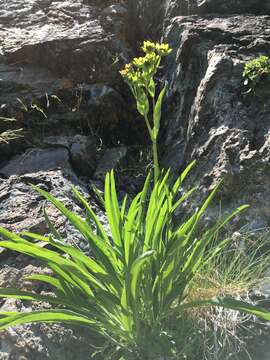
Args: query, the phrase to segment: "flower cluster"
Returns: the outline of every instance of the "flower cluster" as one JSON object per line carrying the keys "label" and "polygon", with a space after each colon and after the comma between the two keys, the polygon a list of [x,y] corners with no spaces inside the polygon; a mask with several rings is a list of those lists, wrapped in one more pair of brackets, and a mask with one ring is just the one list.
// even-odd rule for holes
{"label": "flower cluster", "polygon": [[162,43],[162,44],[150,42],[151,41],[144,41],[142,48],[143,51],[147,54],[147,53],[151,53],[153,52],[161,56],[165,56],[171,53],[172,49],[169,46],[169,44]]}
{"label": "flower cluster", "polygon": [[126,65],[124,69],[120,73],[124,79],[130,86],[134,88],[139,86],[147,89],[151,80],[155,74],[161,61],[161,57],[168,55],[172,51],[168,44],[163,44],[155,43],[148,41],[144,41],[142,48],[145,54],[145,57],[140,57],[134,58],[132,62]]}

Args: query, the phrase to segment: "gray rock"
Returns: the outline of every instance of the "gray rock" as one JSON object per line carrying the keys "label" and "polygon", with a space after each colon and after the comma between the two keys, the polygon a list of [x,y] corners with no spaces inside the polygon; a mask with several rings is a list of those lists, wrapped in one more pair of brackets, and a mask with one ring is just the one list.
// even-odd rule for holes
{"label": "gray rock", "polygon": [[[31,130],[28,143],[16,148],[11,144],[0,144],[0,161],[7,161],[10,156],[32,145],[32,140],[39,145],[39,135],[47,148],[32,149],[13,159],[0,170],[0,201],[0,225],[14,231],[28,230],[44,234],[49,232],[42,213],[43,200],[28,184],[36,184],[49,191],[74,211],[83,214],[83,210],[72,200],[71,187],[76,184],[88,199],[86,188],[73,171],[90,176],[95,166],[94,147],[90,137],[75,138],[75,134],[104,133],[110,144],[116,143],[114,133],[123,127],[130,115],[126,102],[127,96],[118,71],[129,58],[130,48],[138,49],[138,42],[146,38],[158,39],[163,30],[163,41],[168,41],[174,50],[163,70],[163,76],[169,80],[169,90],[166,103],[162,144],[164,148],[163,165],[172,167],[176,172],[194,158],[199,160],[191,178],[200,185],[200,197],[205,195],[221,178],[226,179],[220,195],[210,211],[214,217],[220,210],[220,200],[223,209],[228,211],[245,202],[252,204],[251,210],[235,222],[239,224],[247,222],[254,228],[269,225],[270,175],[270,161],[269,94],[265,85],[260,91],[260,97],[255,98],[244,95],[242,73],[245,62],[262,54],[268,54],[270,18],[266,16],[225,16],[224,13],[237,13],[270,14],[269,1],[241,0],[216,1],[186,0],[128,0],[128,7],[123,3],[96,1],[11,0],[0,3],[0,116],[15,116],[21,126]],[[59,325],[26,325],[0,333],[0,359],[87,359],[92,339]],[[37,264],[5,252],[1,257],[0,270],[0,286],[29,286],[21,277],[34,272],[46,271]],[[51,205],[46,204],[47,212],[65,240],[88,251],[87,243]],[[126,161],[127,148],[109,148],[99,161],[94,177],[98,178]],[[3,309],[30,310],[30,304],[10,300],[0,303]],[[29,105],[39,104],[46,113],[46,117]],[[126,135],[132,142],[134,133],[128,123]],[[26,103],[27,111],[17,99]],[[99,212],[102,221],[106,223],[103,213]],[[183,17],[190,13],[198,16]],[[56,100],[52,95],[57,95],[61,101]],[[5,131],[5,125],[1,125],[1,131]],[[263,348],[265,356],[269,349]],[[218,12],[222,15],[208,15]]]}
{"label": "gray rock", "polygon": [[[251,223],[255,221],[269,225],[270,213],[269,203],[270,197],[270,155],[269,136],[270,132],[269,115],[270,103],[268,94],[262,83],[263,92],[257,97],[245,95],[242,74],[245,62],[267,52],[270,44],[268,29],[270,25],[270,16],[242,16],[177,17],[172,19],[165,32],[164,41],[168,41],[174,50],[172,56],[168,58],[164,76],[170,81],[166,113],[165,157],[162,163],[168,163],[177,171],[194,158],[199,162],[191,178],[201,184],[201,195],[210,190],[222,177],[225,181],[219,196],[223,210],[231,210],[240,204],[247,203],[251,205],[251,209],[242,216],[243,223]],[[179,149],[177,153],[171,149]]]}
{"label": "gray rock", "polygon": [[50,147],[62,147],[68,150],[69,154],[70,162],[77,175],[86,176],[91,176],[95,170],[96,162],[96,154],[97,150],[96,145],[96,141],[93,137],[78,134],[74,136],[50,136],[43,139],[44,144]]}
{"label": "gray rock", "polygon": [[85,3],[81,0],[76,2],[70,1],[48,1],[43,3],[38,0],[27,2],[19,0],[12,0],[3,3],[0,12],[1,23],[6,25],[1,30],[1,44],[3,55],[10,63],[16,63],[18,71],[21,67],[21,72],[28,71],[29,67],[37,65],[46,69],[64,80],[79,82],[89,82],[89,79],[100,82],[115,78],[116,72],[111,70],[112,56],[120,53],[126,49],[115,37],[113,26],[109,31],[105,18],[99,18],[103,10],[96,6]]}
{"label": "gray rock", "polygon": [[[70,189],[75,185],[87,200],[89,197],[85,187],[69,166],[61,169],[11,176],[7,179],[0,179],[0,226],[15,232],[20,232],[24,230],[36,232],[40,234],[47,234],[49,230],[44,220],[43,205],[46,205],[46,212],[65,241],[89,253],[88,243],[51,204],[45,202],[37,192],[33,190],[29,184],[35,184],[48,191],[59,199],[70,209],[83,216],[84,212],[75,202]],[[81,328],[74,328],[57,324],[51,325],[42,324],[38,325],[29,324],[22,326],[13,327],[5,331],[0,332],[0,360],[25,359],[29,360],[40,359],[54,359],[58,360],[79,358],[87,360],[91,351],[90,345],[93,341],[93,335]],[[1,254],[0,250],[0,287],[15,287],[25,290],[46,291],[40,283],[31,284],[24,277],[33,274],[44,274],[51,275],[50,271],[28,257],[20,255],[16,257],[14,253],[5,252]],[[27,311],[39,308],[48,308],[48,304],[38,303],[33,305],[16,300],[0,300],[0,310]],[[105,222],[104,215],[93,205],[103,224]]]}
{"label": "gray rock", "polygon": [[89,116],[94,127],[98,129],[98,133],[102,132],[102,133],[107,135],[107,137],[112,137],[112,134],[116,127],[119,126],[119,123],[129,121],[130,116],[129,115],[124,119],[122,114],[127,114],[126,104],[121,94],[113,88],[111,86],[99,84],[95,84],[87,88],[86,91],[88,99],[87,105],[89,109]]}
{"label": "gray rock", "polygon": [[[38,325],[28,324],[28,325],[13,327],[5,331],[0,331],[0,360],[8,360],[13,359],[18,360],[25,359],[29,360],[40,359],[73,359],[78,356],[82,359],[88,359],[91,349],[89,345],[89,333],[80,328],[69,328],[59,324],[51,325],[40,324]],[[38,282],[34,282],[24,279],[28,276],[35,274],[51,275],[51,271],[38,265],[32,261],[29,265],[29,258],[24,257],[22,263],[15,259],[9,261],[9,265],[0,263],[0,287],[16,287],[26,291],[32,290],[39,291],[50,291]],[[31,306],[29,302],[23,302],[19,300],[9,299],[5,300],[0,300],[0,307],[2,311],[28,311],[40,309],[42,307],[48,308],[48,304],[37,303]]]}
{"label": "gray rock", "polygon": [[[102,101],[100,101],[100,110],[96,112],[95,103],[91,107],[88,103],[89,98],[87,89],[90,84],[99,84],[113,88],[118,87],[122,82],[119,71],[129,59],[128,53],[130,52],[126,35],[127,8],[124,2],[115,4],[111,1],[101,2],[79,0],[75,2],[71,0],[46,1],[34,0],[28,1],[13,0],[1,2],[0,11],[0,85],[0,116],[17,118],[18,123],[12,124],[12,128],[26,128],[25,137],[28,148],[41,137],[52,135],[72,135],[82,131],[100,133],[102,128],[106,128],[111,119],[114,125],[123,119],[126,121],[129,110],[126,104],[123,110],[123,99],[117,102],[114,96],[109,106],[110,99],[106,98],[102,111]],[[13,145],[13,151],[4,144],[0,144],[0,162],[17,153]],[[3,123],[0,128],[0,133],[8,129],[11,125]],[[37,106],[43,110],[44,114],[38,110]],[[18,152],[26,148],[19,147]],[[107,13],[104,9],[105,4],[107,8]]]}
{"label": "gray rock", "polygon": [[96,143],[94,139],[90,137],[80,135],[76,135],[72,140],[70,150],[70,159],[71,163],[77,174],[87,176],[91,176],[95,170],[96,156]]}
{"label": "gray rock", "polygon": [[[37,185],[49,192],[67,205],[71,209],[80,212],[80,208],[76,205],[71,194],[71,189],[74,184],[82,190],[84,195],[87,195],[83,185],[70,168],[56,170],[44,171],[17,176],[17,175],[12,176],[8,179],[4,179],[0,180],[0,226],[7,228],[9,230],[19,232],[25,230],[36,232],[40,234],[45,234],[48,230],[43,214],[42,209],[44,202],[39,194],[35,190],[31,188],[31,184]],[[68,225],[67,221],[64,217],[60,216],[58,211],[50,204],[46,204],[46,208],[49,215],[56,226],[62,233],[65,238],[70,236],[70,242],[74,233]]]}
{"label": "gray rock", "polygon": [[229,14],[238,13],[244,13],[265,14],[269,14],[270,10],[270,3],[268,0],[264,2],[259,2],[256,0],[225,0],[227,1],[221,0],[197,0],[198,10],[202,13],[207,13],[211,12],[218,13],[231,13]]}
{"label": "gray rock", "polygon": [[116,16],[126,16],[127,14],[127,7],[122,4],[114,4],[107,7],[103,10],[103,14],[105,15]]}
{"label": "gray rock", "polygon": [[63,147],[69,150],[70,150],[70,137],[64,136],[49,136],[43,139],[44,146],[45,145],[52,148],[58,146]]}
{"label": "gray rock", "polygon": [[261,14],[270,14],[270,3],[268,0],[263,2],[259,2],[256,0],[191,0],[168,0],[164,1],[165,17],[183,16],[195,14],[199,14],[200,15],[212,13],[219,14],[242,14],[246,13]]}
{"label": "gray rock", "polygon": [[94,176],[95,179],[103,179],[105,175],[113,169],[122,164],[127,154],[127,148],[125,147],[120,147],[116,148],[106,149],[103,156],[99,159],[96,170]]}
{"label": "gray rock", "polygon": [[30,149],[26,151],[23,155],[19,155],[10,160],[7,165],[0,169],[0,174],[6,177],[9,177],[13,175],[19,175],[39,172],[40,171],[46,171],[58,169],[67,167],[69,164],[69,154],[67,149],[63,148],[53,148],[49,149]]}
{"label": "gray rock", "polygon": [[246,0],[148,0],[138,1],[130,0],[130,8],[133,13],[137,14],[137,22],[136,35],[141,41],[147,38],[159,39],[167,25],[173,17],[180,16],[213,14],[248,14],[248,13],[260,15],[270,15],[270,1]]}

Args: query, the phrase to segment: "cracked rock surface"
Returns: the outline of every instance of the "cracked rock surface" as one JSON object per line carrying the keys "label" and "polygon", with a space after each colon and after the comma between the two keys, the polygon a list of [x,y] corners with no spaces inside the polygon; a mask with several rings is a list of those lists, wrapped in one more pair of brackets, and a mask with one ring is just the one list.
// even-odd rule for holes
{"label": "cracked rock surface", "polygon": [[174,51],[166,66],[165,77],[169,79],[169,89],[165,133],[165,154],[164,161],[176,170],[193,159],[199,161],[192,179],[199,180],[203,194],[215,185],[220,179],[224,179],[224,184],[219,196],[223,210],[231,210],[244,203],[250,204],[251,208],[244,216],[244,222],[249,223],[252,229],[270,226],[270,121],[269,83],[263,80],[258,87],[256,96],[246,94],[242,73],[246,62],[267,52],[270,44],[270,16],[238,15],[209,15],[202,17],[195,16],[187,17],[173,17],[164,31],[164,40],[169,42]]}

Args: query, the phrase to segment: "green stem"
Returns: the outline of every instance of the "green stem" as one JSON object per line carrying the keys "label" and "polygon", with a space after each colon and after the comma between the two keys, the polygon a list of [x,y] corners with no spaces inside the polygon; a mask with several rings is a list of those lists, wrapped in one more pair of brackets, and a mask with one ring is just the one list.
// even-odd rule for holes
{"label": "green stem", "polygon": [[152,129],[149,122],[148,117],[146,114],[144,116],[145,120],[148,130],[151,140],[152,138]]}
{"label": "green stem", "polygon": [[154,139],[153,136],[153,129],[152,129],[148,119],[148,117],[146,114],[144,117],[152,143],[153,158],[154,164],[154,180],[155,184],[156,184],[159,178],[159,172],[160,174],[158,158],[157,143],[157,139]]}
{"label": "green stem", "polygon": [[157,145],[157,140],[155,139],[156,140],[152,140],[153,147],[153,151],[154,167],[154,180],[155,184],[156,184],[159,178],[159,174],[160,174],[158,158]]}

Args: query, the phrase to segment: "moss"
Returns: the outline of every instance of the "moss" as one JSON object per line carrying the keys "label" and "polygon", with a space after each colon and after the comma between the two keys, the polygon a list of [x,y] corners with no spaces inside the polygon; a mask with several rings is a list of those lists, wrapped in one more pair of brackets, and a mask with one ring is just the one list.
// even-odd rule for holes
{"label": "moss", "polygon": [[[256,90],[260,87],[264,85],[265,81],[269,82],[270,78],[270,61],[269,57],[265,56],[261,56],[259,57],[254,59],[246,63],[244,69],[243,74],[244,80],[245,78],[244,85],[248,87],[247,93],[251,92],[255,93]],[[266,87],[269,89],[269,86]]]}

